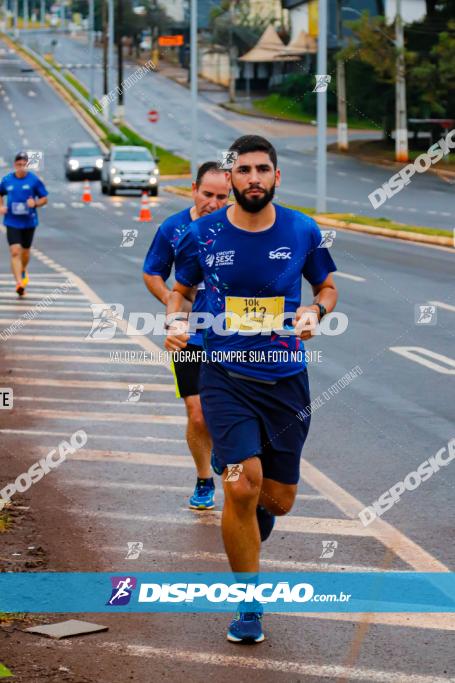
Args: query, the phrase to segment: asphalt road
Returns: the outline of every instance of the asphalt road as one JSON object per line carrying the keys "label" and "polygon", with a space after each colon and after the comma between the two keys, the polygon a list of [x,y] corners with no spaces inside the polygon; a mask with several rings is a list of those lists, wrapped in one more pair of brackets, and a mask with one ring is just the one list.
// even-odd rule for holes
{"label": "asphalt road", "polygon": [[[430,173],[413,176],[412,183],[375,211],[367,196],[391,177],[396,170],[379,167],[334,154],[328,154],[327,207],[329,211],[341,213],[349,212],[366,216],[383,217],[400,222],[453,230],[453,185]],[[287,204],[312,207],[316,202],[316,187],[315,128],[242,116],[220,108],[217,103],[224,97],[218,93],[200,92],[199,104],[198,157],[200,162],[219,156],[220,151],[227,148],[237,136],[248,133],[260,133],[271,139],[277,148],[284,181],[282,189],[278,191],[278,198]],[[189,110],[189,93],[187,89],[156,72],[147,75],[125,93],[126,119],[142,134],[158,144],[187,158],[191,157],[191,136]],[[35,32],[26,37],[29,45],[35,49],[54,52],[56,60],[65,65],[88,87],[90,82],[87,47],[82,36],[75,38],[60,34]],[[99,98],[102,94],[101,51],[96,50],[95,93]],[[377,121],[378,131],[358,131],[351,134],[351,138],[373,138],[381,135],[381,121]],[[148,122],[147,113],[151,108],[159,110],[160,120],[155,125]],[[137,67],[125,66],[125,79]],[[329,144],[337,139],[332,132],[328,137]],[[57,45],[51,49],[50,40],[57,38]]]}
{"label": "asphalt road", "polygon": [[[184,438],[184,408],[175,397],[168,367],[148,362],[115,362],[131,351],[155,353],[162,348],[162,338],[127,337],[119,330],[110,342],[85,340],[92,319],[90,303],[123,303],[125,320],[131,311],[160,312],[160,306],[149,296],[142,283],[141,264],[159,221],[187,204],[184,200],[164,193],[150,201],[154,223],[137,223],[138,196],[103,197],[94,183],[92,205],[81,206],[82,183],[66,183],[63,174],[62,150],[69,142],[90,138],[88,133],[60,99],[36,75],[22,72],[23,63],[8,52],[0,54],[0,69],[4,76],[29,80],[0,80],[0,156],[7,158],[22,144],[44,151],[44,179],[50,191],[49,205],[42,211],[27,299],[17,302],[9,273],[5,237],[0,252],[0,328],[5,328],[74,273],[75,287],[2,344],[2,365],[5,369],[0,385],[14,388],[15,408],[10,414],[0,413],[1,456],[19,453],[27,466],[79,427],[89,434],[88,445],[45,480],[68,501],[56,514],[68,517],[95,560],[107,571],[221,571],[226,569],[219,529],[220,492],[215,513],[194,514],[185,507],[194,477]],[[420,571],[454,571],[453,521],[454,465],[450,465],[410,493],[383,516],[387,526],[361,527],[356,513],[453,439],[454,324],[455,316],[453,251],[338,231],[332,250],[338,266],[339,310],[348,315],[349,327],[343,335],[317,337],[307,348],[321,351],[321,362],[312,363],[309,370],[313,399],[322,394],[351,368],[358,365],[364,373],[316,411],[303,456],[302,481],[296,506],[264,547],[263,568],[286,571],[347,571],[384,569]],[[269,615],[265,621],[267,643],[253,650],[233,647],[224,640],[225,615],[163,616],[109,617],[110,631],[87,639],[70,640],[65,647],[53,641],[45,642],[52,651],[58,648],[100,667],[116,653],[116,673],[139,683],[158,680],[227,681],[352,681],[416,683],[449,683],[455,672],[453,645],[454,618],[447,615]],[[435,325],[414,324],[415,306],[438,301]],[[144,549],[138,560],[125,561],[128,541],[143,541]],[[133,247],[120,247],[123,229],[139,230]],[[338,546],[332,559],[321,559],[324,540],[337,540]],[[131,384],[145,385],[139,402],[127,401]],[[27,635],[20,643],[32,657],[38,646]],[[70,569],[89,570],[87,564],[78,565],[77,552]],[[112,683],[100,674],[93,682]],[[303,300],[308,301],[311,293],[305,288]]]}

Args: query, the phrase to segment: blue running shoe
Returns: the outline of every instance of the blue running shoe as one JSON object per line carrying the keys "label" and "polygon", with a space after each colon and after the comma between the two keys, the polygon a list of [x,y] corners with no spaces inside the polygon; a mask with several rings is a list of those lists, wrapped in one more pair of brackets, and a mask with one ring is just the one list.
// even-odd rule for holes
{"label": "blue running shoe", "polygon": [[240,612],[239,610],[230,625],[227,634],[228,641],[235,643],[259,643],[264,641],[265,637],[262,630],[262,612]]}
{"label": "blue running shoe", "polygon": [[214,509],[215,504],[214,500],[215,496],[215,487],[212,478],[208,479],[200,479],[198,478],[193,495],[189,498],[189,506],[191,509],[204,510]]}
{"label": "blue running shoe", "polygon": [[264,542],[270,535],[273,529],[275,522],[275,515],[266,510],[263,506],[258,505],[256,511],[257,517],[260,533],[261,541]]}
{"label": "blue running shoe", "polygon": [[224,467],[218,464],[214,450],[212,448],[211,455],[211,465],[212,469],[215,473],[216,474],[220,476],[223,474],[224,468]]}

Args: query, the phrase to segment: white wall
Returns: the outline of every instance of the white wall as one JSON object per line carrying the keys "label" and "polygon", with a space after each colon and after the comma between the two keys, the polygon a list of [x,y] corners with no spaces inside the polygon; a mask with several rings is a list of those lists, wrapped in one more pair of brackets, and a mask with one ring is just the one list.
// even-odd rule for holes
{"label": "white wall", "polygon": [[289,10],[290,23],[291,27],[291,41],[295,39],[299,35],[302,30],[308,33],[309,29],[308,6],[307,4],[303,4]]}
{"label": "white wall", "polygon": [[184,8],[185,0],[159,0],[158,4],[165,10],[168,16],[176,21],[184,21]]}

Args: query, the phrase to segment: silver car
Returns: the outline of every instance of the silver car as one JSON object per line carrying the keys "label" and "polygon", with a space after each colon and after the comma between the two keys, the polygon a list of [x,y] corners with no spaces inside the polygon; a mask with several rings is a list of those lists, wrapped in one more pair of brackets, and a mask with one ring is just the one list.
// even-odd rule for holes
{"label": "silver car", "polygon": [[147,148],[138,146],[113,146],[104,160],[101,177],[101,186],[103,194],[115,195],[117,190],[134,189],[146,191],[153,196],[158,196],[159,174],[157,162]]}
{"label": "silver car", "polygon": [[101,171],[103,164],[103,155],[99,148],[92,142],[80,142],[71,144],[66,151],[64,165],[65,175],[68,180],[89,178],[98,179],[101,177]]}

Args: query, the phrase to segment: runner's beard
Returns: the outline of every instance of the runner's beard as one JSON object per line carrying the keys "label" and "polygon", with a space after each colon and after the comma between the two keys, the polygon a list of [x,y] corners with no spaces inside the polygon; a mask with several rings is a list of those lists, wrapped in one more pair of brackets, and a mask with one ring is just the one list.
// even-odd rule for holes
{"label": "runner's beard", "polygon": [[273,199],[275,191],[275,182],[269,190],[264,190],[264,194],[256,197],[250,198],[245,193],[253,188],[249,188],[243,194],[238,190],[232,182],[232,188],[236,201],[244,210],[250,213],[257,213],[263,209]]}

